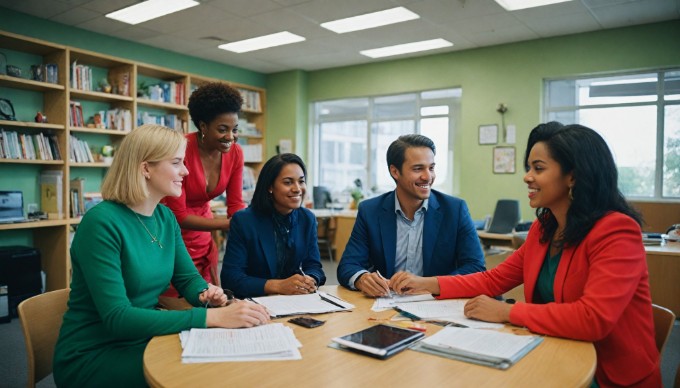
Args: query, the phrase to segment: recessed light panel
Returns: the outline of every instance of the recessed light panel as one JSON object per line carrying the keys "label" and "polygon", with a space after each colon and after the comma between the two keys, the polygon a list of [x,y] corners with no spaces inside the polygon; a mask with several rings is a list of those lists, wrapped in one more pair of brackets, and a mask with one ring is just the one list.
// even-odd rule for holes
{"label": "recessed light panel", "polygon": [[507,10],[510,11],[536,7],[554,4],[568,1],[572,0],[495,0],[497,3]]}
{"label": "recessed light panel", "polygon": [[378,27],[416,19],[420,18],[420,16],[403,7],[398,7],[390,9],[333,21],[322,23],[321,26],[337,33],[344,33]]}
{"label": "recessed light panel", "polygon": [[410,43],[367,50],[360,51],[360,54],[373,58],[378,58],[403,54],[437,49],[440,48],[453,46],[453,43],[440,38],[430,40]]}
{"label": "recessed light panel", "polygon": [[134,5],[105,15],[106,17],[130,24],[137,24],[179,11],[199,5],[198,2],[191,0],[148,0]]}
{"label": "recessed light panel", "polygon": [[303,37],[286,31],[277,33],[239,41],[225,44],[218,46],[221,49],[238,53],[241,53],[279,46],[304,41],[307,39]]}

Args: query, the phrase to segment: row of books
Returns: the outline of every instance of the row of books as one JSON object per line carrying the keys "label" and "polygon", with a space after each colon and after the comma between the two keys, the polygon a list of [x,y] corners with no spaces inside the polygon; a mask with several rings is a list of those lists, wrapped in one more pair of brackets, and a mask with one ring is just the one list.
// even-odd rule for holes
{"label": "row of books", "polygon": [[84,184],[85,180],[82,178],[75,178],[70,181],[70,214],[72,218],[82,217],[85,213],[84,192]]}
{"label": "row of books", "polygon": [[92,78],[92,68],[86,65],[78,64],[74,61],[71,67],[71,88],[81,90],[87,91],[91,91],[95,90],[94,85]]}
{"label": "row of books", "polygon": [[70,158],[71,162],[82,163],[95,162],[93,157],[87,141],[81,140],[74,136],[70,134]]}
{"label": "row of books", "polygon": [[180,132],[184,132],[187,125],[186,121],[181,119],[176,115],[172,114],[162,115],[154,115],[147,112],[139,112],[137,119],[137,125],[152,124],[156,124],[165,126],[176,130]]}
{"label": "row of books", "polygon": [[185,84],[182,82],[168,81],[170,82],[162,82],[159,84],[149,86],[146,91],[149,99],[152,101],[161,102],[172,103],[180,105],[186,105],[186,99]]}
{"label": "row of books", "polygon": [[243,102],[242,109],[247,110],[258,112],[262,111],[260,96],[260,92],[244,89],[238,89],[241,94],[243,98]]}
{"label": "row of books", "polygon": [[249,122],[245,119],[241,118],[238,122],[238,126],[240,134],[242,134],[246,136],[262,136],[260,130],[256,127],[255,123]]}
{"label": "row of books", "polygon": [[25,134],[14,131],[6,131],[0,128],[0,158],[11,159],[42,160],[61,160],[61,156],[56,135],[40,133],[36,134]]}

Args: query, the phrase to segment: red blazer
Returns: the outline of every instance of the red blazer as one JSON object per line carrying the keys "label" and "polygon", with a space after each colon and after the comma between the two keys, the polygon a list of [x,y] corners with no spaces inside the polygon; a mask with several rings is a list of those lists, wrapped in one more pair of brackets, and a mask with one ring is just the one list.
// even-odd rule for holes
{"label": "red blazer", "polygon": [[483,293],[489,296],[500,295],[523,283],[526,303],[517,303],[511,308],[510,321],[513,325],[524,326],[536,333],[585,341],[594,342],[598,361],[595,375],[600,387],[622,386],[661,387],[661,380],[658,351],[656,347],[646,257],[639,226],[633,219],[620,213],[612,212],[601,218],[581,243],[574,247],[565,247],[557,271],[554,285],[555,303],[532,304],[536,281],[550,243],[540,244],[541,226],[535,221],[529,232],[526,242],[500,265],[489,271],[462,276],[438,277],[441,293],[439,298],[473,297]]}

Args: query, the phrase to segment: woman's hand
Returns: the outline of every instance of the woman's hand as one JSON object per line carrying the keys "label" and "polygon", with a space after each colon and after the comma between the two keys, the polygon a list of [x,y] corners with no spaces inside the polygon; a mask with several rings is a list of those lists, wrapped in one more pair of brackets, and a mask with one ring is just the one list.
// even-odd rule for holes
{"label": "woman's hand", "polygon": [[265,293],[268,294],[296,295],[312,293],[316,291],[316,284],[313,278],[309,276],[305,276],[298,274],[296,274],[286,279],[269,279],[265,284]]}
{"label": "woman's hand", "polygon": [[213,307],[226,306],[228,302],[228,298],[225,294],[222,288],[216,286],[212,284],[208,283],[208,289],[199,294],[199,301],[205,305],[209,304],[209,305]]}
{"label": "woman's hand", "polygon": [[398,294],[426,294],[428,293],[436,295],[440,294],[439,284],[436,277],[422,277],[403,271],[399,271],[391,279],[389,283],[390,287]]}
{"label": "woman's hand", "polygon": [[510,321],[510,311],[513,305],[505,303],[484,295],[480,295],[468,301],[464,308],[464,313],[466,317],[480,320],[488,322],[506,323]]}
{"label": "woman's hand", "polygon": [[252,327],[270,323],[270,317],[265,307],[248,301],[237,300],[225,307],[221,307],[207,310],[207,327],[233,328]]}

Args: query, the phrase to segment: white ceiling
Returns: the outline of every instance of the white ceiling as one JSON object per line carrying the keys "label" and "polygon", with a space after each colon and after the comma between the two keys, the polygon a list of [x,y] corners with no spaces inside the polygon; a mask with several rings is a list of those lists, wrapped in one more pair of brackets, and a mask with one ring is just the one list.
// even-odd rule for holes
{"label": "white ceiling", "polygon": [[[103,17],[107,13],[140,2],[133,0],[0,0],[0,6],[56,22],[139,43],[265,73],[297,69],[312,70],[366,63],[377,61],[358,54],[362,50],[441,37],[454,43],[453,47],[431,51],[427,54],[454,51],[513,42],[669,20],[680,18],[680,0],[576,0],[537,8],[508,12],[492,0],[200,0],[201,5],[133,26]],[[320,27],[321,23],[360,14],[396,7],[403,6],[420,15],[420,19],[368,30],[338,34]],[[232,53],[216,48],[220,44],[282,31],[288,31],[308,38],[303,42],[241,54]],[[417,53],[381,59],[386,60],[424,54]]]}

